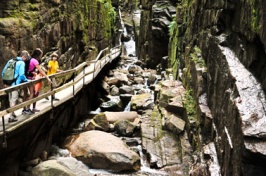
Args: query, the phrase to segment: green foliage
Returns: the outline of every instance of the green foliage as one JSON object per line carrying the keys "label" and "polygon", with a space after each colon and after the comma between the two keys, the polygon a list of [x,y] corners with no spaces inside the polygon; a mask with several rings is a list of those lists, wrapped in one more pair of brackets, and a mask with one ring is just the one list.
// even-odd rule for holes
{"label": "green foliage", "polygon": [[174,18],[170,23],[168,27],[169,29],[169,33],[171,38],[174,34],[174,30],[177,28],[177,24],[175,18]]}
{"label": "green foliage", "polygon": [[260,27],[259,20],[259,13],[258,9],[260,9],[256,6],[258,6],[258,0],[248,0],[249,4],[250,4],[251,14],[252,15],[251,18],[251,27],[252,31],[256,32],[258,31]]}
{"label": "green foliage", "polygon": [[196,45],[194,48],[194,52],[190,54],[190,58],[197,64],[201,67],[206,67],[205,61],[204,60],[201,56],[201,52],[200,47],[199,49]]}
{"label": "green foliage", "polygon": [[99,2],[103,4],[103,8],[101,10],[102,16],[104,17],[103,22],[103,26],[102,26],[105,30],[106,31],[105,35],[107,38],[111,37],[112,33],[112,31],[115,31],[116,12],[114,8],[115,7],[112,7],[111,1],[97,0]]}
{"label": "green foliage", "polygon": [[184,107],[186,108],[187,114],[189,119],[196,119],[196,104],[193,97],[193,90],[190,89],[186,91],[184,96],[183,103]]}
{"label": "green foliage", "polygon": [[178,48],[179,44],[178,31],[178,26],[176,22],[176,18],[173,18],[172,22],[169,24],[168,29],[169,27],[170,42],[169,49],[168,53],[170,62],[169,63],[168,67],[169,67],[173,68],[173,72],[175,78],[177,73],[178,73],[179,65],[179,61],[177,57]]}

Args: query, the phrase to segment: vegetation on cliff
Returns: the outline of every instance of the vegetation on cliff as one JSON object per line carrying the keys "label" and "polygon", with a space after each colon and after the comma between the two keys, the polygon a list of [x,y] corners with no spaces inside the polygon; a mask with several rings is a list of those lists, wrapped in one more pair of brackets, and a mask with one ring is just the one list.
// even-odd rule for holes
{"label": "vegetation on cliff", "polygon": [[[96,56],[99,50],[103,49],[111,45],[115,31],[116,13],[111,0],[76,0],[66,3],[62,1],[51,1],[46,0],[42,1],[26,1],[20,2],[6,1],[0,2],[0,4],[3,10],[0,13],[0,43],[4,43],[0,47],[1,52],[0,54],[0,58],[7,60],[17,54],[17,51],[25,49],[30,52],[37,47],[42,48],[45,54],[49,57],[50,52],[56,51],[60,56],[60,62],[63,69],[69,69],[86,60],[90,60]],[[0,70],[4,66],[0,65]]]}

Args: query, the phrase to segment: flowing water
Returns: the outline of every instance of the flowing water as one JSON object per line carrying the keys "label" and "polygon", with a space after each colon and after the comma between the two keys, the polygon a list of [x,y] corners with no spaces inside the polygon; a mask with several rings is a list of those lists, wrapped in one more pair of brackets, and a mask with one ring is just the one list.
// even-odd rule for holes
{"label": "flowing water", "polygon": [[[143,146],[139,145],[134,147],[138,152],[140,156],[141,162],[141,170],[136,173],[137,174],[145,173],[145,175],[168,175],[167,173],[163,171],[159,171],[155,169],[151,169],[147,159],[147,157],[142,151],[142,147]],[[132,34],[129,41],[123,43],[126,51],[125,55],[129,56],[135,56],[136,52],[135,51],[135,42],[132,36]],[[70,158],[74,159],[67,150],[63,149],[61,149],[55,145],[52,147],[54,151],[52,157],[59,158],[61,157]],[[88,166],[87,166],[81,162],[78,162],[79,167],[85,167],[87,168],[89,173],[93,174],[106,175],[112,175],[114,174],[105,170],[88,168]],[[145,78],[145,82],[144,85],[138,84],[140,85],[133,85],[134,89],[135,90],[138,90],[138,87],[145,92],[150,93],[154,93],[148,87],[147,82],[148,78]],[[82,131],[82,127],[84,126],[84,122],[82,122],[76,130],[73,130],[73,132],[77,132],[77,133]],[[91,111],[90,114],[98,114],[102,111],[100,107],[95,110]],[[125,108],[124,111],[130,111],[130,101]],[[126,29],[124,29],[124,35],[129,35]],[[116,101],[117,97],[114,96],[112,101]],[[121,174],[124,175],[131,175],[134,173],[130,173],[128,174]],[[128,63],[127,66],[131,65],[131,63]],[[135,91],[135,95],[137,92]]]}

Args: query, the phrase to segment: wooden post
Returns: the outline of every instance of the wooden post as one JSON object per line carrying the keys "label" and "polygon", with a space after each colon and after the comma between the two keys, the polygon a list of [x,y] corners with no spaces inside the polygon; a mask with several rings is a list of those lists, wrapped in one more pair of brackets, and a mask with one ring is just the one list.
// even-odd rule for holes
{"label": "wooden post", "polygon": [[[50,98],[51,98],[51,104],[52,110],[54,106],[53,105],[53,97],[56,97],[52,94]],[[53,81],[50,86],[50,90],[53,91]]]}
{"label": "wooden post", "polygon": [[2,116],[3,132],[4,135],[3,140],[2,147],[5,148],[7,148],[7,140],[6,142],[7,135],[6,137],[5,123],[4,116]]}
{"label": "wooden post", "polygon": [[85,69],[86,67],[84,65],[83,70],[83,88],[85,84]]}
{"label": "wooden post", "polygon": [[94,61],[94,65],[93,76],[93,81],[95,77],[95,67],[97,60],[95,63]]}
{"label": "wooden post", "polygon": [[[73,85],[73,97],[75,94],[75,85],[74,83]],[[73,82],[73,84],[75,81],[76,73],[74,71]]]}

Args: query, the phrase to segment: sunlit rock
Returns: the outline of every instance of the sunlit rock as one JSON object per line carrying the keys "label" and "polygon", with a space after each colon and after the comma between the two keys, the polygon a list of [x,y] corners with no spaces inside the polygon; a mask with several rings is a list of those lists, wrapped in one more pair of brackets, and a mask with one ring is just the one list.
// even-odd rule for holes
{"label": "sunlit rock", "polygon": [[33,168],[32,173],[33,176],[49,176],[62,175],[75,176],[76,174],[68,168],[67,167],[60,164],[55,160],[50,160],[43,162],[35,167]]}
{"label": "sunlit rock", "polygon": [[134,95],[131,100],[131,109],[134,110],[141,110],[152,109],[154,106],[153,98],[151,94],[147,93],[142,94]]}
{"label": "sunlit rock", "polygon": [[92,130],[96,130],[107,131],[105,132],[109,131],[109,124],[105,115],[106,114],[101,113],[99,114],[98,114],[91,120],[87,123],[85,123],[85,126],[83,130],[86,131]]}
{"label": "sunlit rock", "polygon": [[140,158],[138,154],[129,149],[129,147],[120,139],[108,133],[94,130],[95,131],[90,131],[81,133],[73,138],[69,137],[65,142],[65,147],[71,152],[72,156],[80,160],[92,168],[110,170],[114,172],[129,171],[140,170]]}
{"label": "sunlit rock", "polygon": [[104,112],[104,113],[106,117],[108,122],[113,123],[119,120],[127,120],[131,122],[134,122],[136,118],[137,120],[139,117],[139,116],[136,111],[131,111],[129,112]]}

